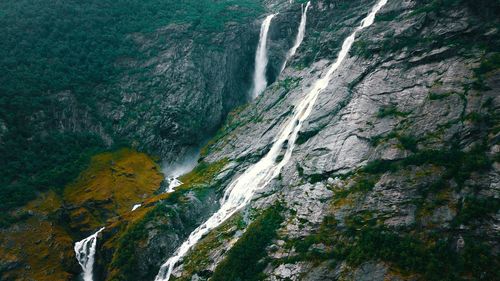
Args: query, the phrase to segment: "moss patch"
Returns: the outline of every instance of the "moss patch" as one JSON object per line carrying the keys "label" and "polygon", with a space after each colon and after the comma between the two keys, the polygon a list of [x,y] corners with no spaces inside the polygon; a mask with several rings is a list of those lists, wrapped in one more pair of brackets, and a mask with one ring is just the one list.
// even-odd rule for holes
{"label": "moss patch", "polygon": [[54,214],[61,206],[61,202],[57,195],[53,192],[48,192],[37,199],[29,203],[24,210],[30,214],[24,221],[18,222],[15,228],[6,229],[0,232],[0,256],[2,263],[11,264],[20,263],[20,265],[15,267],[11,270],[0,273],[1,280],[37,280],[41,281],[64,280],[71,280],[72,276],[72,261],[76,260],[73,251],[73,240],[67,231],[61,226],[57,225],[46,219]]}
{"label": "moss patch", "polygon": [[149,157],[145,154],[128,149],[122,149],[118,151],[99,154],[93,157],[89,167],[83,172],[76,181],[65,189],[64,198],[66,204],[76,207],[71,210],[70,214],[72,218],[71,227],[83,231],[96,229],[111,217],[129,212],[134,204],[141,202],[158,190],[163,179],[159,166]]}

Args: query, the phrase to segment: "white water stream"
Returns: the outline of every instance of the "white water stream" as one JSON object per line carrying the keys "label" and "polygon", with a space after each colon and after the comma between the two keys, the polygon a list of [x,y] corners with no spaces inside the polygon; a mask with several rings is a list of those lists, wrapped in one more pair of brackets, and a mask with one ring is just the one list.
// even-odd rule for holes
{"label": "white water stream", "polygon": [[273,18],[276,14],[271,14],[265,18],[261,26],[258,45],[257,47],[255,59],[255,67],[253,79],[253,85],[251,93],[251,99],[255,98],[261,94],[265,89],[267,85],[266,71],[268,62],[267,49],[267,37],[270,25]]}
{"label": "white water stream", "polygon": [[305,36],[306,25],[307,19],[307,12],[310,6],[310,1],[308,1],[304,9],[302,5],[302,11],[301,20],[299,25],[297,34],[295,42],[291,49],[288,52],[282,67],[281,66],[280,74],[284,69],[289,59],[293,57],[301,44]]}
{"label": "white water stream", "polygon": [[[281,169],[287,164],[291,157],[292,152],[295,146],[295,141],[302,125],[311,112],[314,104],[320,92],[328,86],[331,77],[341,64],[347,55],[352,46],[357,32],[371,25],[374,21],[376,14],[387,2],[387,0],[380,0],[372,9],[367,16],[355,30],[343,43],[342,48],[335,62],[329,68],[327,72],[323,77],[316,81],[311,90],[300,100],[296,106],[292,116],[285,125],[277,136],[269,152],[259,161],[251,166],[242,174],[237,179],[232,182],[226,190],[219,210],[211,216],[208,220],[193,231],[185,242],[178,249],[173,256],[164,263],[154,281],[168,281],[176,263],[207,233],[218,226],[247,204],[249,203],[256,191],[263,188],[280,173]],[[276,160],[282,149],[283,145],[287,140],[289,144],[283,158],[276,164]]]}
{"label": "white water stream", "polygon": [[82,276],[84,281],[93,281],[93,268],[96,249],[97,239],[97,235],[105,228],[103,227],[97,231],[97,232],[86,238],[80,241],[75,243],[74,248],[75,254],[76,252],[76,257],[83,271]]}

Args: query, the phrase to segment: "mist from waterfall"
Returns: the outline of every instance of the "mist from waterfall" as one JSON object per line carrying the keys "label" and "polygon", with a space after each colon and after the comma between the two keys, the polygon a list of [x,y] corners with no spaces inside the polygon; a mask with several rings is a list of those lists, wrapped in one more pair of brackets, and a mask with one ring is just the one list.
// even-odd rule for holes
{"label": "mist from waterfall", "polygon": [[164,175],[168,185],[165,192],[169,193],[174,191],[176,187],[180,186],[182,183],[178,178],[183,175],[189,172],[197,165],[199,157],[200,152],[201,151],[197,148],[190,151],[183,156],[178,160],[174,162],[167,163],[163,163],[162,171]]}
{"label": "mist from waterfall", "polygon": [[84,281],[93,281],[93,267],[95,259],[95,255],[97,242],[97,237],[100,232],[104,230],[104,226],[95,233],[88,237],[80,241],[75,243],[74,248],[75,254],[76,252],[76,257],[83,271],[82,276]]}
{"label": "mist from waterfall", "polygon": [[280,73],[284,70],[289,59],[291,59],[295,54],[297,50],[300,46],[305,36],[306,25],[307,21],[307,12],[310,6],[311,2],[309,1],[308,1],[304,9],[303,4],[302,5],[302,11],[301,20],[299,25],[297,34],[294,45],[292,47],[287,53],[285,60],[281,68]]}
{"label": "mist from waterfall", "polygon": [[[297,137],[302,125],[311,113],[316,100],[318,96],[329,84],[332,75],[340,66],[348,54],[355,39],[357,32],[373,24],[376,14],[387,2],[387,0],[380,0],[366,17],[350,36],[346,38],[335,62],[329,66],[328,71],[318,80],[313,85],[307,94],[302,97],[295,106],[293,114],[276,136],[269,152],[256,163],[249,167],[229,185],[225,192],[222,200],[220,209],[215,213],[204,223],[198,227],[190,234],[188,238],[177,250],[174,255],[167,260],[161,267],[154,281],[168,281],[177,262],[186,255],[191,248],[206,234],[211,230],[217,227],[249,203],[256,191],[262,189],[281,173],[281,169],[290,161]],[[282,150],[286,150],[283,155]],[[289,145],[284,146],[285,142]]]}
{"label": "mist from waterfall", "polygon": [[266,73],[268,61],[267,50],[267,40],[269,28],[272,20],[276,14],[271,14],[266,17],[263,22],[261,26],[258,44],[255,57],[255,67],[253,79],[253,84],[251,92],[251,98],[253,99],[260,95],[264,91],[267,86],[267,82]]}

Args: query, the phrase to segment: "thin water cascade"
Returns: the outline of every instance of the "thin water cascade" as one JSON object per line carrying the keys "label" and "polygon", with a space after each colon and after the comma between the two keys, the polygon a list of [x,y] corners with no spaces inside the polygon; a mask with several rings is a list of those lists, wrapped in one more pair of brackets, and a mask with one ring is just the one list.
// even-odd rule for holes
{"label": "thin water cascade", "polygon": [[305,36],[306,25],[307,21],[307,12],[310,6],[311,2],[309,1],[308,1],[304,9],[303,4],[302,5],[302,11],[301,20],[299,25],[297,34],[294,45],[292,47],[288,52],[286,56],[285,60],[281,68],[280,73],[284,70],[289,59],[293,57],[300,46]]}
{"label": "thin water cascade", "polygon": [[97,231],[97,232],[86,238],[80,241],[75,243],[74,248],[75,254],[76,252],[76,257],[83,271],[82,276],[84,281],[93,281],[93,267],[95,259],[95,254],[98,234],[105,228],[103,227]]}
{"label": "thin water cascade", "polygon": [[[164,263],[154,281],[168,281],[177,262],[186,255],[189,250],[206,234],[211,230],[217,227],[226,220],[249,203],[256,191],[263,188],[280,173],[282,168],[287,164],[290,159],[294,148],[298,133],[303,123],[311,113],[315,102],[320,92],[328,86],[331,76],[338,68],[344,60],[352,46],[357,32],[373,24],[377,12],[386,4],[388,0],[380,0],[372,9],[368,15],[348,38],[343,43],[342,48],[338,55],[337,60],[329,68],[327,72],[323,77],[316,81],[311,90],[300,100],[296,106],[292,116],[285,125],[277,136],[270,150],[263,158],[243,172],[240,176],[229,185],[224,194],[220,209],[215,213],[204,223],[194,230],[186,240],[175,253],[175,255],[171,257]],[[277,163],[277,157],[279,156],[285,142],[289,143],[283,158]]]}
{"label": "thin water cascade", "polygon": [[178,176],[176,176],[168,179],[169,184],[167,189],[166,192],[166,193],[170,193],[175,191],[175,188],[181,185],[182,185],[182,183],[178,178]]}
{"label": "thin water cascade", "polygon": [[169,193],[174,192],[176,187],[177,187],[183,184],[178,178],[189,172],[197,165],[199,157],[199,149],[195,149],[186,153],[175,162],[163,163],[162,171],[165,176],[166,183],[168,184],[163,192]]}
{"label": "thin water cascade", "polygon": [[266,71],[268,62],[267,49],[267,37],[270,25],[273,18],[276,14],[271,14],[266,17],[261,26],[259,38],[259,42],[257,47],[255,59],[255,67],[253,79],[253,85],[251,93],[251,99],[255,98],[261,94],[265,89],[267,85]]}

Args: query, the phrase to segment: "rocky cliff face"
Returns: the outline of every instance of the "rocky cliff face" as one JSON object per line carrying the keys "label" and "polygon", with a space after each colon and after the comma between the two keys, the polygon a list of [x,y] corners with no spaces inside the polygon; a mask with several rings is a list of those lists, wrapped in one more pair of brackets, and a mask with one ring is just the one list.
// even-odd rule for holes
{"label": "rocky cliff face", "polygon": [[[358,33],[352,49],[316,101],[311,114],[300,131],[291,159],[277,177],[255,195],[249,205],[204,237],[174,269],[173,280],[498,280],[498,226],[500,222],[499,96],[500,84],[499,23],[495,12],[500,11],[497,2],[457,0],[388,0],[371,26]],[[180,179],[183,183],[174,193],[150,195],[135,212],[124,211],[105,218],[106,228],[98,237],[94,280],[153,280],[160,267],[174,252],[193,230],[218,209],[225,188],[247,168],[265,155],[300,100],[336,59],[343,41],[359,25],[376,0],[318,0],[311,3],[304,42],[279,76],[279,70],[288,49],[292,45],[300,17],[300,2],[263,1],[267,13],[278,12],[270,27],[268,80],[272,83],[258,99],[231,112],[224,125],[203,149],[198,166]],[[227,111],[246,97],[260,20],[248,20],[246,25],[228,24],[224,30],[207,39],[196,31],[192,39],[178,38],[178,34],[193,31],[184,25],[171,25],[149,37],[133,35],[145,52],[161,54],[143,61],[128,62],[131,68],[144,68],[148,71],[123,75],[119,98],[103,102],[99,111],[114,120],[113,129],[143,148],[160,153],[170,160],[175,159],[173,152],[187,151],[213,132]],[[61,270],[65,279],[76,270],[74,261]],[[208,40],[207,44],[197,44],[202,38]],[[67,242],[56,244],[69,248]]]}
{"label": "rocky cliff face", "polygon": [[[292,158],[278,177],[256,195],[250,205],[203,239],[174,271],[174,280],[224,280],[222,275],[254,280],[244,274],[251,272],[269,280],[498,280],[498,223],[499,218],[498,107],[498,20],[478,10],[478,5],[465,1],[423,1],[389,0],[376,19],[375,24],[359,33],[348,57],[334,74],[327,89],[321,93],[310,116],[300,132]],[[258,99],[234,115],[203,152],[203,164],[228,161],[220,176],[226,179],[210,187],[219,194],[229,182],[266,153],[297,102],[334,60],[341,45],[376,1],[313,1],[310,11],[306,38],[297,55],[273,85]],[[149,228],[149,239],[142,242],[153,247],[152,239],[176,231],[169,228],[161,230]],[[278,19],[273,30],[287,30],[286,22]],[[161,243],[179,245],[185,234]],[[242,253],[257,253],[243,262]],[[163,251],[165,261],[175,246]],[[268,240],[255,243],[254,235]],[[140,265],[152,261],[138,261]],[[159,203],[171,206],[172,202]]]}

